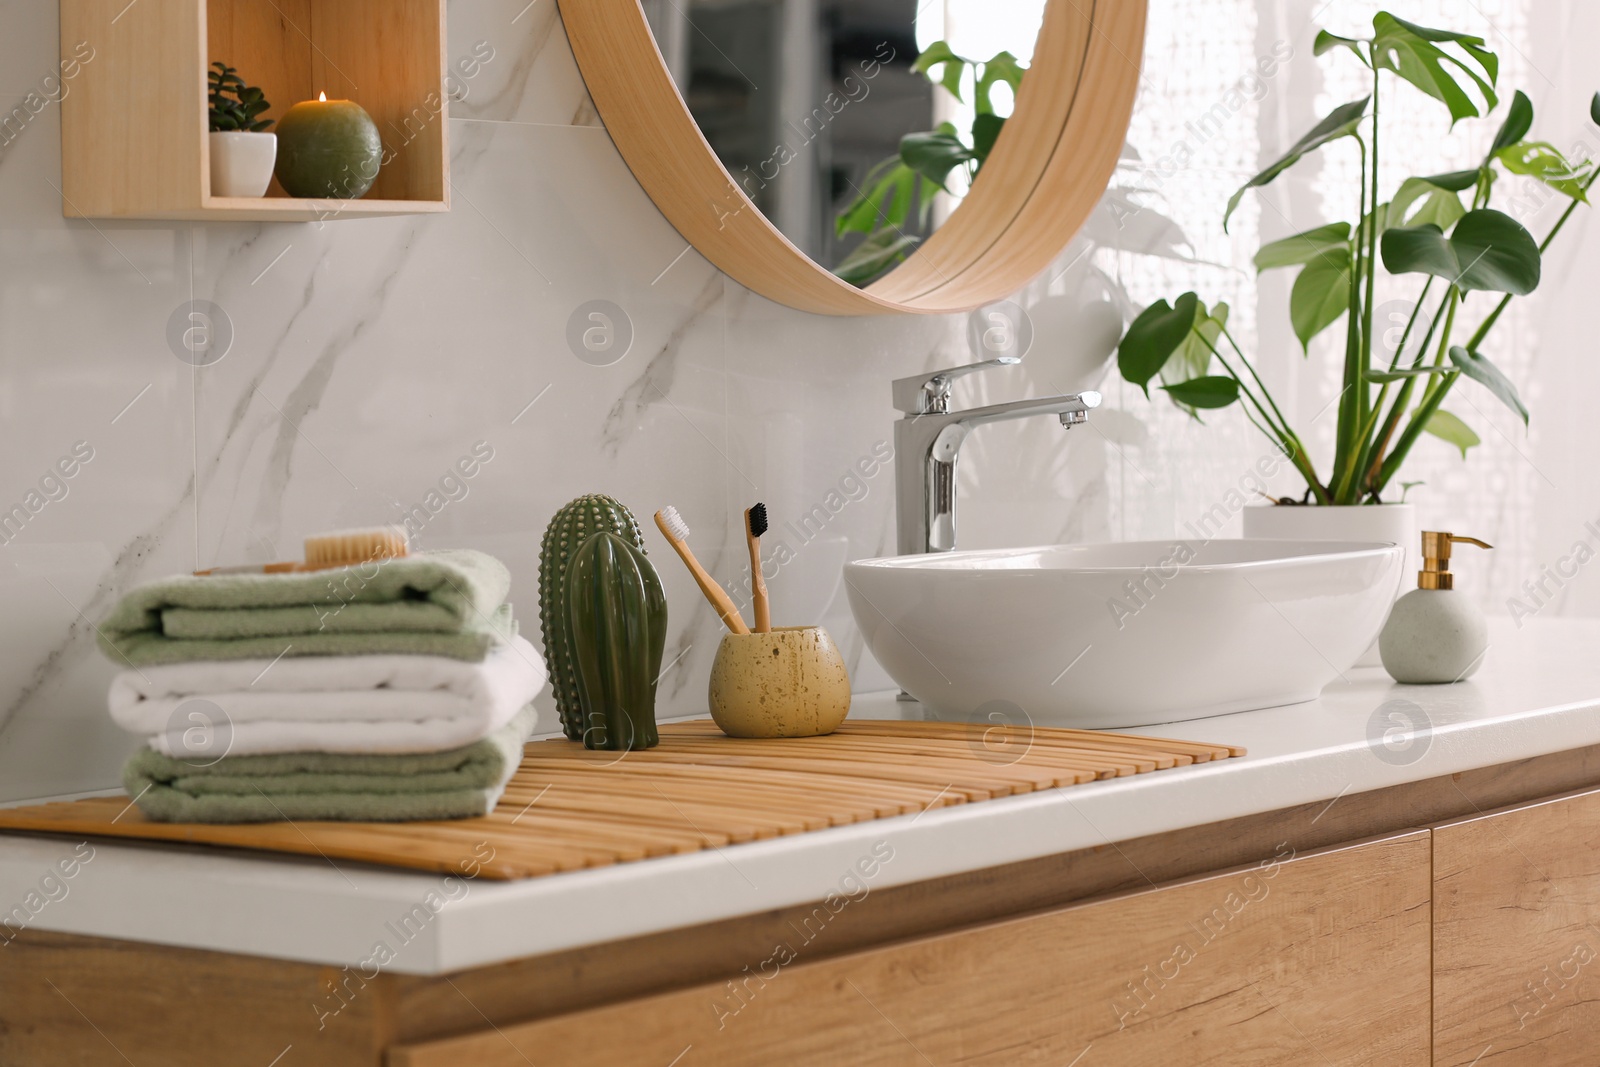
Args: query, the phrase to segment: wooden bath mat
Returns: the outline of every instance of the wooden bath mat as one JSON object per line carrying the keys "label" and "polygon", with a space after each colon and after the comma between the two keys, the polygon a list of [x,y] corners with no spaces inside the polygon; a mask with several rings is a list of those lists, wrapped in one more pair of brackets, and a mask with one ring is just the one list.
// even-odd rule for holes
{"label": "wooden bath mat", "polygon": [[390,823],[299,822],[234,825],[149,823],[126,797],[95,798],[0,810],[0,829],[203,844],[298,854],[502,880],[512,880],[730,845],[919,811],[1245,755],[1243,748],[1090,731],[868,720],[849,721],[831,736],[773,741],[728,739],[708,720],[661,725],[659,748],[633,753],[591,752],[568,740],[533,741],[497,809],[487,817],[453,821]]}

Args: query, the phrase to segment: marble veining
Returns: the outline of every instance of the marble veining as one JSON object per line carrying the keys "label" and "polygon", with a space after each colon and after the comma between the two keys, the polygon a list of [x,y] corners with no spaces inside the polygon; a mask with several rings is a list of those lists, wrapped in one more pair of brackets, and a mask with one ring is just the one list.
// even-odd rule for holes
{"label": "marble veining", "polygon": [[637,426],[640,414],[651,405],[661,403],[673,406],[671,395],[675,381],[679,345],[685,335],[723,299],[724,287],[721,277],[711,277],[692,305],[632,383],[626,387],[611,407],[599,432],[602,452],[614,459],[623,443]]}

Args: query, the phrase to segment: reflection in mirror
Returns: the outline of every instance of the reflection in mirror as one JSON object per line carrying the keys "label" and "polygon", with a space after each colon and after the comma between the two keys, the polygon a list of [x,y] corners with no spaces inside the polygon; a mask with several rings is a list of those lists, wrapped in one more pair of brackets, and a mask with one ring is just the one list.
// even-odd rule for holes
{"label": "reflection in mirror", "polygon": [[847,281],[864,286],[899,264],[955,210],[996,143],[1033,52],[1046,0],[641,0],[663,58],[699,127],[720,161],[764,215],[800,250]]}

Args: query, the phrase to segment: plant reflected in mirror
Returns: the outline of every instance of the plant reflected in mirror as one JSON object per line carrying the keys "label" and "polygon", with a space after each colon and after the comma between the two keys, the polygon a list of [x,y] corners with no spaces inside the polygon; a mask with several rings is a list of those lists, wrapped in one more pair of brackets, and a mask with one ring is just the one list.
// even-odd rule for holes
{"label": "plant reflected in mirror", "polygon": [[707,144],[743,193],[785,238],[814,262],[854,285],[866,286],[900,264],[951,216],[983,165],[1011,112],[1044,15],[1044,0],[1009,0],[1002,11],[968,0],[645,0],[642,4],[663,61]]}
{"label": "plant reflected in mirror", "polygon": [[[904,260],[929,232],[938,195],[957,196],[976,180],[1008,118],[997,113],[994,98],[996,85],[1007,85],[1015,95],[1026,69],[1010,51],[1001,51],[983,63],[957,54],[941,39],[920,53],[911,69],[926,76],[959,103],[970,101],[974,112],[969,131],[959,131],[953,122],[942,122],[936,129],[908,134],[901,139],[898,152],[869,170],[859,196],[836,215],[835,232],[840,239],[859,233],[863,237],[833,271],[843,279],[864,286]],[[964,178],[951,190],[953,177]]]}

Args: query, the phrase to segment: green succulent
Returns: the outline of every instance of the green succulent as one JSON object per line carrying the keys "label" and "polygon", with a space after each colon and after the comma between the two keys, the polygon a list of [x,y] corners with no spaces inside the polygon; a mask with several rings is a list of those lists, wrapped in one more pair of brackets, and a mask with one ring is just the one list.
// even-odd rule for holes
{"label": "green succulent", "polygon": [[236,69],[221,62],[215,62],[208,72],[209,86],[209,129],[214,132],[244,131],[263,132],[272,125],[272,120],[259,120],[258,116],[271,108],[261,89],[246,84],[238,75]]}

